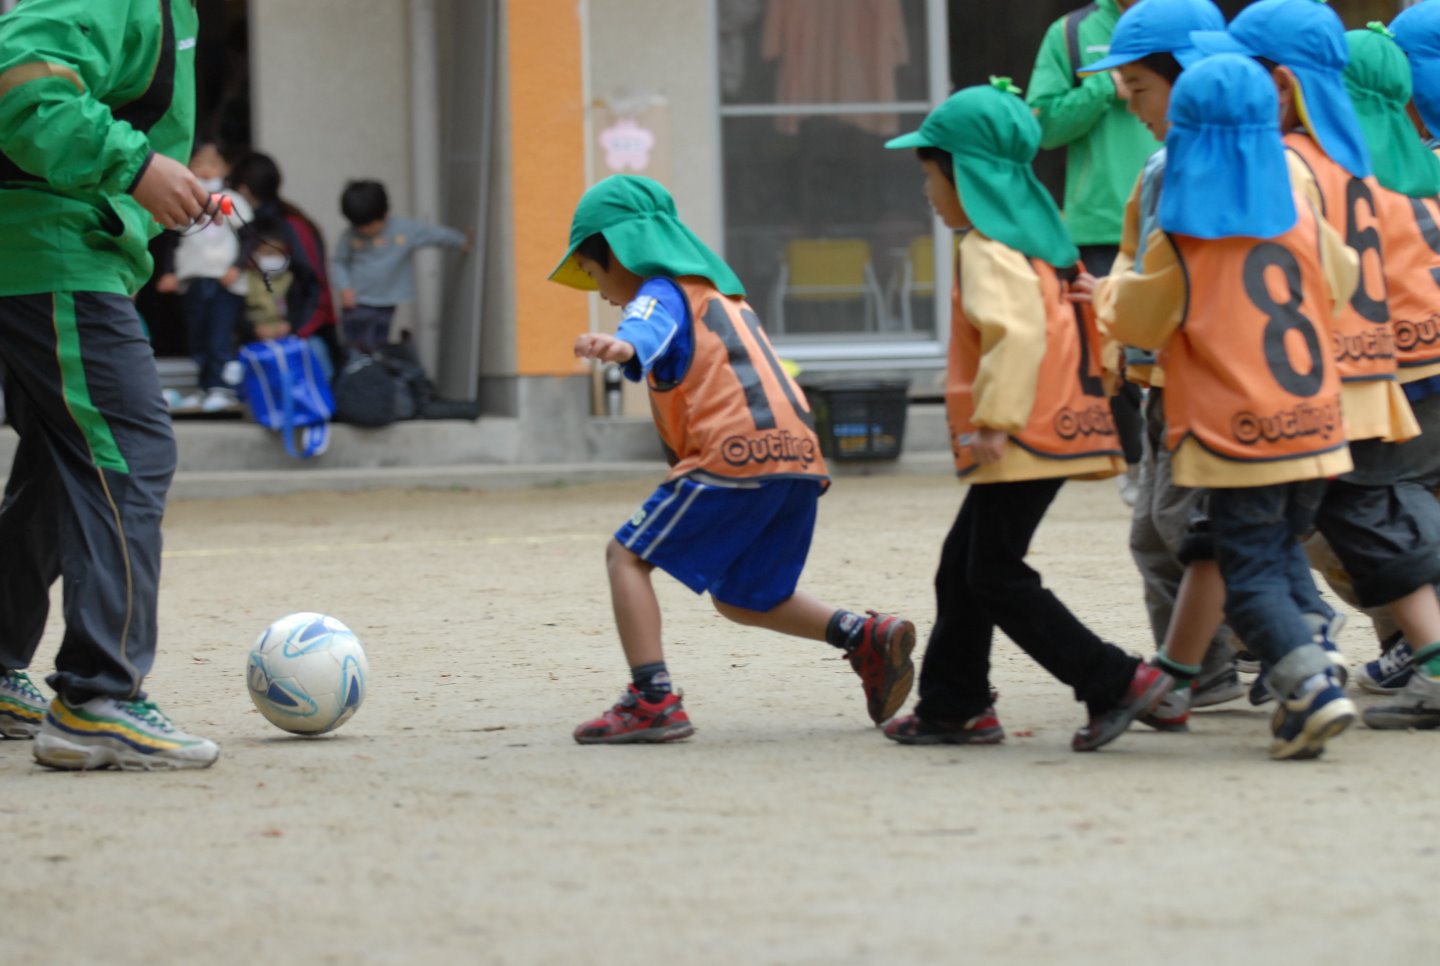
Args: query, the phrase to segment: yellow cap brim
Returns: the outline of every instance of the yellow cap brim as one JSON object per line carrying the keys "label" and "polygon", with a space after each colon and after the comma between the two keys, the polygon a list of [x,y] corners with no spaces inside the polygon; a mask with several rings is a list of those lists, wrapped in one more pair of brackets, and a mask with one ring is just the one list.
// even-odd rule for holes
{"label": "yellow cap brim", "polygon": [[581,291],[597,291],[598,287],[594,280],[581,269],[575,256],[575,250],[579,244],[572,246],[549,276],[549,280]]}

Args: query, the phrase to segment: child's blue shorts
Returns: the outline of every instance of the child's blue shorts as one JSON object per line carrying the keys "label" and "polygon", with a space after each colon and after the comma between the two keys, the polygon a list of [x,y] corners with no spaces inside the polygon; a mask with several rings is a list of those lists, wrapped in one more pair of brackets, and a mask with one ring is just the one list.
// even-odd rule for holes
{"label": "child's blue shorts", "polygon": [[709,592],[715,600],[748,610],[766,611],[793,595],[810,548],[821,487],[817,480],[783,479],[728,485],[682,478],[664,482],[615,536],[618,543],[666,572],[697,593]]}

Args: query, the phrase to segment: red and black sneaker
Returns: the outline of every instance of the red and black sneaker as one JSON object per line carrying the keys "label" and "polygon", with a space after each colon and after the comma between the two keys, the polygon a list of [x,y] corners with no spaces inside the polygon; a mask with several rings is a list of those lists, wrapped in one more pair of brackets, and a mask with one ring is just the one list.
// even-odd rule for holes
{"label": "red and black sneaker", "polygon": [[896,718],[884,726],[884,733],[889,738],[903,744],[919,745],[940,744],[973,744],[988,745],[1001,743],[1005,736],[993,706],[976,716],[962,723],[935,721],[928,722],[913,714]]}
{"label": "red and black sneaker", "polygon": [[632,683],[613,707],[600,717],[579,725],[574,732],[575,741],[582,744],[613,743],[662,742],[674,741],[689,737],[695,730],[683,708],[681,691],[670,693],[658,702],[649,702]]}
{"label": "red and black sneaker", "polygon": [[877,726],[896,713],[908,697],[914,678],[914,668],[910,656],[917,640],[913,623],[894,616],[868,611],[869,616],[862,626],[860,643],[847,653],[847,659],[861,679],[870,716]]}
{"label": "red and black sneaker", "polygon": [[1096,750],[1119,737],[1135,719],[1152,711],[1172,691],[1174,680],[1161,669],[1142,661],[1137,666],[1125,693],[1117,704],[1105,712],[1094,716],[1073,734],[1072,750],[1079,752]]}

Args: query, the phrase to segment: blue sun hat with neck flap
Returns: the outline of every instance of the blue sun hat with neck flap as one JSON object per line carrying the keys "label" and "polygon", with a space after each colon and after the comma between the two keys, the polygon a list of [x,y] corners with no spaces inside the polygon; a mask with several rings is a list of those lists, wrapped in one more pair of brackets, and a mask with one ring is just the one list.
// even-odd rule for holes
{"label": "blue sun hat with neck flap", "polygon": [[891,149],[934,147],[952,155],[957,194],[972,224],[984,235],[1022,253],[1064,270],[1078,262],[1079,254],[1048,191],[1039,182],[1030,166],[1042,139],[1039,124],[1009,78],[992,78],[991,83],[961,89],[929,113],[917,131],[891,139],[885,146]]}
{"label": "blue sun hat with neck flap", "polygon": [[1118,68],[1155,54],[1170,53],[1185,67],[1199,59],[1189,35],[1194,31],[1226,29],[1224,15],[1212,0],[1146,0],[1129,8],[1119,19],[1113,33],[1108,56],[1075,72],[1082,76]]}
{"label": "blue sun hat with neck flap", "polygon": [[1249,56],[1222,53],[1199,61],[1180,76],[1171,92],[1166,143],[1167,159],[1158,218],[1164,231],[1207,239],[1234,237],[1274,238],[1293,227],[1298,219],[1278,121],[1278,97],[1268,73]]}
{"label": "blue sun hat with neck flap", "polygon": [[1414,104],[1432,137],[1440,139],[1440,0],[1424,0],[1399,14],[1391,23],[1390,30],[1394,33],[1396,42],[1407,55],[1412,75]]}
{"label": "blue sun hat with neck flap", "polygon": [[1338,15],[1321,0],[1262,0],[1243,9],[1226,31],[1202,31],[1192,34],[1192,42],[1202,55],[1233,53],[1265,58],[1290,70],[1300,82],[1297,107],[1302,123],[1330,158],[1357,178],[1372,174],[1371,158],[1342,76],[1349,57],[1344,27]]}

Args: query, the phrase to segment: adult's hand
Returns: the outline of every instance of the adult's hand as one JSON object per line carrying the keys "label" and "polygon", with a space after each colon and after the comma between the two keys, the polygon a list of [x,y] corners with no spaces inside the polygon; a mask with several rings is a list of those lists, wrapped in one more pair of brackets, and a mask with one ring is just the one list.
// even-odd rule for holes
{"label": "adult's hand", "polygon": [[183,229],[195,223],[206,211],[211,199],[209,194],[190,170],[183,164],[157,152],[153,155],[147,168],[132,192],[133,197],[163,226],[174,229]]}

